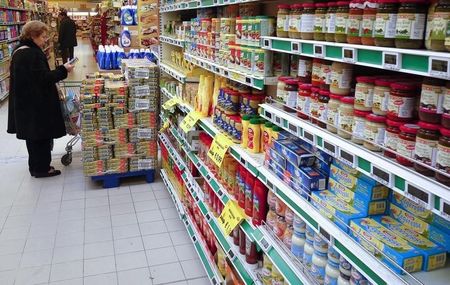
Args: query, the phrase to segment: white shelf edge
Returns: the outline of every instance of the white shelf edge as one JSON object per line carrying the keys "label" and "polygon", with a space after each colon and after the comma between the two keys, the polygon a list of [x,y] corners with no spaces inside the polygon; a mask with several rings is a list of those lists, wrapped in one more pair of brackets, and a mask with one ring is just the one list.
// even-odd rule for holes
{"label": "white shelf edge", "polygon": [[184,46],[184,40],[181,40],[173,38],[169,36],[165,36],[161,35],[160,37],[160,41],[164,43],[170,44],[175,46],[182,47]]}

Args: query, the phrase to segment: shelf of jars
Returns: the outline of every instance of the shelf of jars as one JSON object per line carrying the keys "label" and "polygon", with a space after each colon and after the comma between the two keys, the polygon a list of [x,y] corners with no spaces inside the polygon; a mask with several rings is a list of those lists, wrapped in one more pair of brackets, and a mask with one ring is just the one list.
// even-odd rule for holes
{"label": "shelf of jars", "polygon": [[184,47],[184,40],[178,39],[173,37],[161,35],[160,38],[159,36],[161,42],[164,43],[170,44],[179,47]]}
{"label": "shelf of jars", "polygon": [[172,1],[167,1],[167,3],[160,6],[160,13],[165,13],[193,9],[208,8],[217,7],[235,4],[244,3],[255,2],[259,0],[199,0],[197,1],[181,1],[176,3],[172,3]]}

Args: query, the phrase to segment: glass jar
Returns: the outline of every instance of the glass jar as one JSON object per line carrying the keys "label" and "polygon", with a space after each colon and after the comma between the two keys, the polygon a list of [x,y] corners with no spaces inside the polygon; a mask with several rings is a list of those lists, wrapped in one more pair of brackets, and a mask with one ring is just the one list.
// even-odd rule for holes
{"label": "glass jar", "polygon": [[364,139],[366,124],[366,116],[372,113],[358,110],[354,110],[354,116],[352,130],[352,134],[351,141],[357,144],[361,145],[364,143]]}
{"label": "glass jar", "polygon": [[301,19],[303,7],[302,4],[294,4],[290,6],[289,25],[289,29],[288,34],[289,38],[300,39],[301,37]]}
{"label": "glass jar", "polygon": [[349,12],[350,8],[349,7],[349,1],[339,1],[337,3],[335,31],[335,42],[343,43],[347,43],[348,24]]}
{"label": "glass jar", "polygon": [[428,0],[400,0],[400,4],[398,12],[398,18],[396,24],[395,46],[399,48],[420,49],[423,45],[424,35]]}
{"label": "glass jar", "polygon": [[331,82],[331,66],[332,62],[331,61],[323,60],[321,66],[320,77],[321,75],[320,82],[320,88],[324,90],[329,90]]}
{"label": "glass jar", "polygon": [[337,2],[328,2],[327,6],[328,6],[326,17],[326,32],[325,37],[326,41],[330,42],[334,42],[335,40],[335,34],[336,20]]}
{"label": "glass jar", "polygon": [[374,35],[375,39],[375,45],[385,47],[395,47],[395,41],[396,27],[398,8],[398,0],[378,0],[378,5],[375,23],[375,31]]}
{"label": "glass jar", "polygon": [[382,149],[378,146],[383,144],[384,142],[386,126],[386,117],[373,114],[366,115],[366,123],[364,132],[364,136],[365,140],[363,144],[364,147],[372,151],[380,152]]}
{"label": "glass jar", "polygon": [[299,90],[297,100],[297,116],[303,119],[308,119],[310,115],[310,111],[311,89],[312,85],[310,84],[299,84]]}
{"label": "glass jar", "polygon": [[[429,35],[429,46],[426,48],[436,51],[446,51],[446,35],[448,24],[450,21],[450,0],[441,0],[438,2],[431,3],[428,14],[427,27],[427,35]],[[431,23],[430,27],[428,26],[430,21],[431,17]],[[425,44],[427,45],[427,41]]]}
{"label": "glass jar", "polygon": [[285,81],[285,86],[284,90],[286,96],[284,101],[285,105],[289,108],[284,107],[285,111],[294,112],[291,110],[296,108],[298,91],[298,81],[295,79],[289,79]]}
{"label": "glass jar", "polygon": [[[436,157],[437,147],[439,139],[440,134],[439,130],[441,125],[436,124],[432,124],[420,121],[418,124],[420,128],[417,133],[416,142],[415,146],[414,159],[432,167],[434,167],[436,163]],[[434,176],[435,172],[433,170],[419,164],[415,162],[414,167],[416,171],[426,176]]]}
{"label": "glass jar", "polygon": [[[397,150],[397,146],[399,138],[400,128],[404,123],[391,120],[387,119],[386,122],[387,128],[386,126],[386,131],[383,145],[387,148],[392,150],[396,152]],[[384,155],[387,157],[395,158],[396,154],[387,150],[384,150]]]}
{"label": "glass jar", "polygon": [[443,93],[444,93],[443,107],[443,111],[441,123],[444,127],[450,129],[450,83],[448,80],[444,89]]}
{"label": "glass jar", "polygon": [[364,0],[352,0],[349,5],[350,9],[349,12],[348,25],[348,31],[347,42],[351,44],[361,44],[362,29],[362,21],[364,6]]}
{"label": "glass jar", "polygon": [[341,103],[338,109],[339,114],[338,117],[338,132],[337,132],[339,136],[345,139],[350,139],[352,135],[352,129],[354,117],[354,97],[342,97],[341,99]]}
{"label": "glass jar", "polygon": [[318,125],[322,128],[326,128],[326,123],[328,119],[328,105],[330,98],[330,92],[326,90],[321,90],[319,91],[318,104],[318,118],[319,120]]}
{"label": "glass jar", "polygon": [[303,6],[303,11],[301,19],[301,38],[305,40],[313,40],[314,38],[314,27],[315,11],[315,7],[314,3],[304,3]]}
{"label": "glass jar", "polygon": [[414,118],[414,114],[415,110],[418,90],[418,84],[413,82],[412,83],[406,82],[399,82],[397,83],[392,83],[388,103],[388,110],[387,117],[393,120],[406,122]]}
{"label": "glass jar", "polygon": [[297,79],[298,74],[298,70],[299,56],[297,55],[290,55],[290,73],[289,75],[294,78]]}
{"label": "glass jar", "polygon": [[312,75],[311,82],[313,86],[318,87],[319,87],[321,83],[321,79],[322,75],[321,73],[322,69],[321,68],[324,61],[324,60],[318,58],[314,58],[312,62]]}
{"label": "glass jar", "polygon": [[298,63],[298,76],[299,82],[304,83],[311,83],[312,69],[312,59],[304,57],[300,57]]}
{"label": "glass jar", "polygon": [[388,104],[390,92],[391,89],[390,86],[394,80],[384,79],[375,79],[374,95],[373,100],[372,111],[374,114],[381,115],[386,115],[388,110]]}
{"label": "glass jar", "polygon": [[[316,118],[318,118],[318,114],[319,110],[318,111],[319,105],[319,93],[320,89],[312,86],[311,91],[310,109],[310,113],[311,117]],[[310,120],[315,124],[317,124],[317,120],[315,119]]]}
{"label": "glass jar", "polygon": [[328,103],[328,107],[327,126],[327,130],[334,133],[337,133],[337,129],[336,127],[338,123],[338,117],[339,113],[338,109],[341,103],[340,99],[341,99],[342,96],[336,94],[330,93],[330,99]]}
{"label": "glass jar", "polygon": [[419,115],[420,120],[425,122],[437,124],[441,123],[441,118],[443,111],[443,103],[445,99],[442,97],[446,95],[444,93],[445,81],[433,78],[425,78],[422,84],[420,100]]}
{"label": "glass jar", "polygon": [[364,76],[360,76],[356,78],[357,83],[355,87],[355,107],[354,105],[355,110],[366,111],[371,111],[372,109],[373,102],[374,84],[376,77]]}
{"label": "glass jar", "polygon": [[278,76],[277,87],[277,93],[276,97],[277,101],[281,102],[285,102],[283,101],[286,96],[285,92],[286,93],[285,89],[286,85],[286,81],[294,78],[287,76],[280,76],[279,78]]}
{"label": "glass jar", "polygon": [[315,5],[316,11],[315,9],[314,28],[314,40],[323,41],[325,40],[326,26],[326,22],[327,4],[325,3],[316,3]]}
{"label": "glass jar", "polygon": [[396,161],[405,166],[413,166],[412,161],[405,158],[409,158],[412,159],[414,154],[416,137],[417,133],[419,129],[419,126],[414,124],[405,124],[400,127],[399,141],[397,145],[397,153],[400,154],[396,156]]}
{"label": "glass jar", "polygon": [[277,37],[283,37],[287,38],[288,37],[289,25],[289,21],[290,5],[288,5],[282,4],[284,5],[279,5],[277,6],[278,10],[277,17],[277,22],[276,33]]}
{"label": "glass jar", "polygon": [[450,130],[445,128],[440,129],[441,136],[437,147],[436,162],[436,168],[441,171],[446,172],[449,176],[436,172],[435,176],[436,180],[437,180],[447,186],[450,186]]}
{"label": "glass jar", "polygon": [[330,92],[339,95],[347,96],[346,95],[350,94],[350,91],[353,73],[353,65],[344,63],[337,62],[333,62],[331,69],[331,77]]}
{"label": "glass jar", "polygon": [[374,28],[378,4],[376,0],[372,0],[370,1],[366,1],[364,4],[364,8],[362,22],[362,30],[361,41],[363,45],[365,45],[374,46],[375,44],[374,34],[375,30]]}

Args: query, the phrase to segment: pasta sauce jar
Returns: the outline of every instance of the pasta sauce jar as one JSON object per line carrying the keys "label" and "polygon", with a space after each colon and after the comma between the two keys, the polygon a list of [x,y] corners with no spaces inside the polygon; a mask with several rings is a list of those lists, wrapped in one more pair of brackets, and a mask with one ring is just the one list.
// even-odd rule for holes
{"label": "pasta sauce jar", "polygon": [[[384,145],[385,147],[394,151],[397,151],[397,145],[399,140],[400,128],[404,123],[391,120],[386,120],[386,126],[387,124],[384,141]],[[395,158],[396,154],[388,150],[384,150],[384,155],[387,157]]]}
{"label": "pasta sauce jar", "polygon": [[397,151],[398,155],[396,157],[397,162],[405,166],[413,166],[412,161],[405,158],[409,158],[412,159],[414,154],[416,137],[417,133],[419,129],[419,126],[414,124],[405,124],[400,127],[399,142],[398,140]]}
{"label": "pasta sauce jar", "polygon": [[[436,162],[436,157],[437,147],[439,139],[439,132],[440,126],[437,124],[432,124],[420,121],[418,124],[420,128],[417,134],[415,146],[415,150],[414,159],[432,167],[434,167]],[[416,171],[426,176],[434,176],[435,172],[431,169],[417,163],[415,163],[414,167]]]}
{"label": "pasta sauce jar", "polygon": [[450,130],[445,128],[440,129],[441,136],[437,147],[436,162],[436,168],[441,171],[445,172],[449,175],[447,176],[438,172],[436,172],[435,177],[437,180],[447,186],[450,186]]}
{"label": "pasta sauce jar", "polygon": [[418,93],[418,83],[400,82],[391,84],[391,89],[388,102],[388,110],[387,117],[392,120],[401,121],[408,121],[414,118],[415,112],[416,101]]}
{"label": "pasta sauce jar", "polygon": [[422,85],[421,91],[419,112],[419,116],[420,120],[425,122],[437,124],[441,122],[441,118],[443,111],[443,104],[445,99],[444,88],[445,84],[442,80],[431,78],[425,78]]}

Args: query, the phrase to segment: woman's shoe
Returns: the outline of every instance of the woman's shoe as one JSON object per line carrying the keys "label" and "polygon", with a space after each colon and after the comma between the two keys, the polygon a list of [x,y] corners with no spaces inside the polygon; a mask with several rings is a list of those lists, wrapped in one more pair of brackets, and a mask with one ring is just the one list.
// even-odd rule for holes
{"label": "woman's shoe", "polygon": [[35,178],[40,178],[51,177],[56,176],[61,174],[61,172],[60,170],[56,170],[53,168],[51,168],[48,172],[44,173],[35,173]]}
{"label": "woman's shoe", "polygon": [[[36,176],[36,172],[30,170],[30,174],[33,178],[34,177]],[[50,171],[54,170],[56,169],[52,166],[50,166]]]}

